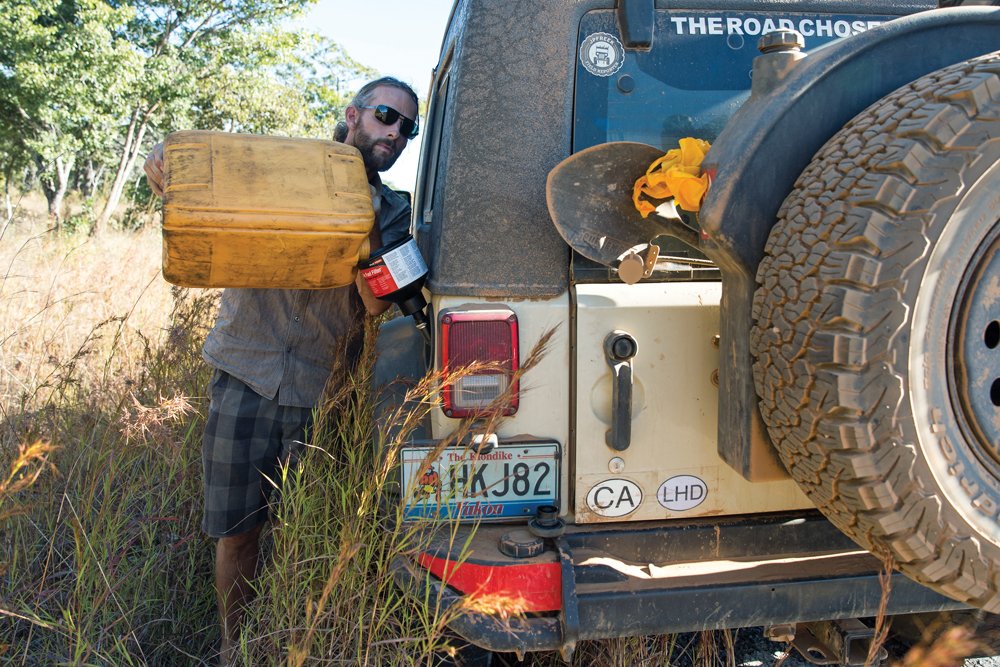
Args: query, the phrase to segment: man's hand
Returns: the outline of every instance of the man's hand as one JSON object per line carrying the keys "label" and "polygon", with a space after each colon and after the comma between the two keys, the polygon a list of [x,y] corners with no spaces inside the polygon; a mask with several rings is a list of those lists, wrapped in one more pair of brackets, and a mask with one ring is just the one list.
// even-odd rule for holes
{"label": "man's hand", "polygon": [[147,181],[153,193],[160,197],[163,197],[163,144],[158,142],[147,156],[143,168],[147,178]]}
{"label": "man's hand", "polygon": [[[358,291],[369,315],[376,316],[381,314],[390,308],[392,303],[378,298],[373,294],[362,274],[358,271],[355,282]],[[369,235],[369,241],[371,252],[381,247],[381,238],[377,219]]]}
{"label": "man's hand", "polygon": [[357,289],[368,314],[372,316],[377,316],[383,313],[392,306],[391,302],[382,300],[374,296],[366,282],[360,271],[358,271],[355,282]]}

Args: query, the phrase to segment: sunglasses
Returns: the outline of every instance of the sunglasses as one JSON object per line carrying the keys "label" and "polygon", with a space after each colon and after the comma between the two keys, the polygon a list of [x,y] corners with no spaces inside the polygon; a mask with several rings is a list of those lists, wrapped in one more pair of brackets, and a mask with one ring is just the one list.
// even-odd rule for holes
{"label": "sunglasses", "polygon": [[383,104],[375,106],[358,106],[362,109],[373,109],[375,118],[385,125],[391,126],[400,118],[400,131],[402,135],[408,139],[412,139],[417,136],[419,130],[418,121],[408,118],[395,109]]}

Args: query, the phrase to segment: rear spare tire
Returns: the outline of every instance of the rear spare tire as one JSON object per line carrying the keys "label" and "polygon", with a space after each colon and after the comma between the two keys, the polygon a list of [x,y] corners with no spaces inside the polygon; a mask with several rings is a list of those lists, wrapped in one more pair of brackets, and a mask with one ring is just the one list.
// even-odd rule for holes
{"label": "rear spare tire", "polygon": [[815,157],[784,203],[757,274],[752,341],[755,382],[765,423],[786,467],[819,509],[836,525],[866,549],[892,555],[900,571],[950,597],[993,612],[1000,612],[1000,51],[925,76],[878,101],[832,138]]}

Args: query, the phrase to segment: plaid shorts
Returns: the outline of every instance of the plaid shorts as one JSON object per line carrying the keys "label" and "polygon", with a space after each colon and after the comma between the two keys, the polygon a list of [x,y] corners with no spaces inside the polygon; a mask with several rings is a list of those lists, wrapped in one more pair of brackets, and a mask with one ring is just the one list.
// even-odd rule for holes
{"label": "plaid shorts", "polygon": [[280,481],[280,466],[284,461],[294,464],[305,441],[312,415],[312,408],[280,406],[277,399],[269,400],[260,396],[241,381],[222,371],[216,369],[210,385],[210,407],[204,435],[202,455],[203,459],[205,504],[202,528],[211,537],[223,537],[247,532],[267,520],[270,500]]}

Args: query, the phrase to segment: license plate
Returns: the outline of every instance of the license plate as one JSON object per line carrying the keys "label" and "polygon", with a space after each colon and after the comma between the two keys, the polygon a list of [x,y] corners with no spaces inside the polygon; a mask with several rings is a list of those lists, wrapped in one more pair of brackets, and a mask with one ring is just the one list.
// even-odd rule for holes
{"label": "license plate", "polygon": [[483,454],[468,448],[450,448],[443,450],[435,460],[427,460],[435,447],[404,447],[401,459],[406,518],[458,518],[463,521],[526,518],[533,517],[539,505],[557,505],[560,459],[558,443],[549,441],[499,443]]}

